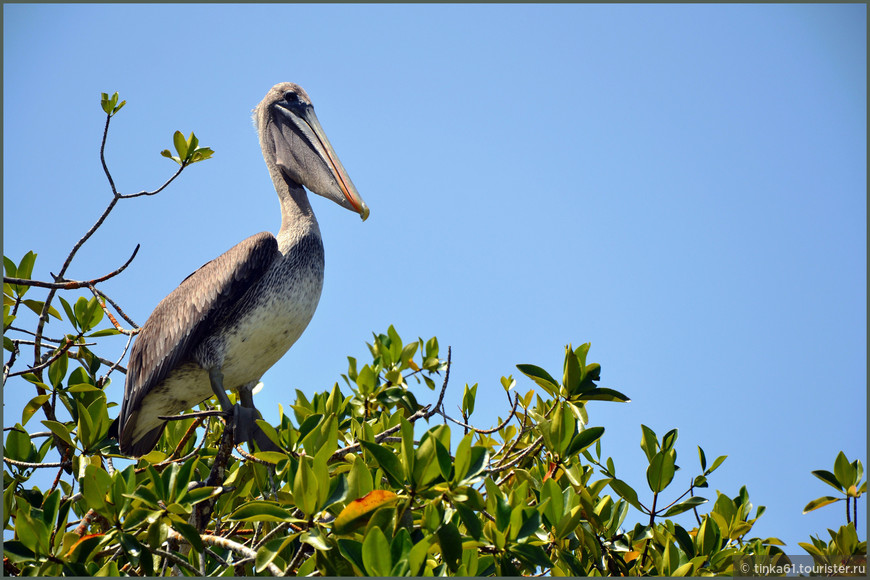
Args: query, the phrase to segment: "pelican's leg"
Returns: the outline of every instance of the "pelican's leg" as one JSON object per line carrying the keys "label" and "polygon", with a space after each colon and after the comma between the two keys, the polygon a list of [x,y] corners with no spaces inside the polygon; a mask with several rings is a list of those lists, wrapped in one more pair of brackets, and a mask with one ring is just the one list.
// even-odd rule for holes
{"label": "pelican's leg", "polygon": [[[234,439],[236,443],[247,442],[251,441],[251,425],[255,425],[254,421],[257,417],[255,409],[242,407],[238,405],[233,405],[230,401],[223,384],[223,376],[219,367],[212,367],[209,371],[209,375],[211,387],[214,393],[217,397],[223,411],[233,413],[234,429]],[[250,391],[247,396],[250,398]]]}
{"label": "pelican's leg", "polygon": [[210,385],[220,404],[223,411],[228,412],[234,408],[227,395],[223,385],[223,376],[220,367],[213,367],[209,369],[209,372]]}
{"label": "pelican's leg", "polygon": [[252,390],[259,381],[255,380],[244,385],[238,389],[238,393],[241,406],[237,408],[237,417],[239,417],[239,421],[236,425],[236,442],[247,442],[251,446],[255,440],[261,451],[281,451],[280,447],[276,446],[266,435],[260,427],[256,425],[256,420],[262,418],[260,413],[255,408],[253,402]]}

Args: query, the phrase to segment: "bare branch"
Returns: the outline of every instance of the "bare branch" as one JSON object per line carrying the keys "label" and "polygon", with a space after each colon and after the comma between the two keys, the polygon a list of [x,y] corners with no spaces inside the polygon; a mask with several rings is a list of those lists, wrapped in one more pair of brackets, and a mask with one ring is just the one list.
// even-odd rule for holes
{"label": "bare branch", "polygon": [[206,411],[202,411],[180,415],[167,416],[159,415],[158,418],[165,421],[175,421],[191,419],[191,418],[198,419],[213,417],[218,417],[227,418],[232,417],[232,411],[227,412],[220,410],[210,410]]}
{"label": "bare branch", "polygon": [[189,164],[186,164],[179,167],[179,168],[173,176],[157,189],[153,191],[143,191],[132,194],[124,194],[116,193],[118,199],[128,199],[143,196],[150,196],[158,194],[177,178],[183,170]]}
{"label": "bare branch", "polygon": [[55,278],[55,282],[45,282],[37,280],[16,278],[4,277],[4,283],[14,284],[53,289],[65,289],[69,290],[87,287],[107,280],[121,273],[132,261],[138,252],[141,245],[137,244],[136,248],[131,256],[122,266],[110,273],[95,279],[87,281],[79,281],[63,279],[62,275],[56,276],[52,274]]}
{"label": "bare branch", "polygon": [[[11,373],[8,374],[9,377],[18,376],[29,373],[35,373],[49,366],[63,354],[74,346],[81,346],[80,344],[70,339],[66,339],[66,342],[58,347],[58,351],[42,363],[24,370]],[[43,389],[37,385],[37,389],[42,392],[39,393],[44,395],[44,389]],[[76,338],[76,340],[82,337],[81,332]]]}
{"label": "bare branch", "polygon": [[164,558],[172,562],[173,564],[181,567],[192,573],[193,576],[201,576],[200,571],[190,564],[185,560],[171,552],[156,548],[151,548],[151,552]]}
{"label": "bare branch", "polygon": [[3,461],[11,465],[28,469],[51,468],[65,467],[71,465],[72,461],[66,461],[58,463],[31,463],[13,460],[3,456]]}
{"label": "bare branch", "polygon": [[[491,474],[500,472],[509,469],[518,463],[525,457],[540,449],[543,443],[543,436],[539,436],[531,445],[521,451],[508,463],[495,468],[488,469],[487,472]],[[500,481],[496,483],[500,486]]]}
{"label": "bare branch", "polygon": [[426,420],[434,415],[443,404],[443,400],[445,395],[447,386],[448,384],[451,366],[451,347],[448,345],[448,355],[444,381],[442,387],[438,400],[434,407],[430,410],[426,416]]}
{"label": "bare branch", "polygon": [[[222,537],[205,534],[200,534],[200,538],[204,544],[230,550],[247,558],[255,559],[257,553],[243,545],[228,539]],[[176,531],[170,528],[168,537],[179,542],[188,543],[188,541]],[[283,572],[278,567],[271,563],[267,565],[270,572],[276,576],[282,576]]]}
{"label": "bare branch", "polygon": [[499,425],[490,429],[479,429],[465,423],[452,418],[442,411],[438,411],[444,418],[451,421],[456,424],[480,434],[489,434],[497,432],[506,426],[515,415],[517,406],[520,398],[515,393],[516,397],[511,412],[505,420]]}
{"label": "bare branch", "polygon": [[[140,325],[136,324],[120,307],[120,306],[101,290],[92,286],[91,290],[113,306],[113,307],[133,328],[138,329]],[[105,308],[103,304],[104,310],[117,329],[124,333],[132,332],[123,330],[117,322]]]}

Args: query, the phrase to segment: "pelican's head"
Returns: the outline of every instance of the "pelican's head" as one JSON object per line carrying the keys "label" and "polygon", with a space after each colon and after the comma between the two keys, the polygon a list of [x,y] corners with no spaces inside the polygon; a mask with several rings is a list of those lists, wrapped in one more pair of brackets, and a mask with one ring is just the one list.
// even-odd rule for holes
{"label": "pelican's head", "polygon": [[359,213],[364,221],[369,216],[369,210],[357,191],[326,136],[316,116],[310,99],[305,91],[295,83],[279,83],[270,90],[254,111],[254,118],[264,155],[270,168],[278,171],[284,179],[303,185],[312,192],[327,198],[350,210]]}

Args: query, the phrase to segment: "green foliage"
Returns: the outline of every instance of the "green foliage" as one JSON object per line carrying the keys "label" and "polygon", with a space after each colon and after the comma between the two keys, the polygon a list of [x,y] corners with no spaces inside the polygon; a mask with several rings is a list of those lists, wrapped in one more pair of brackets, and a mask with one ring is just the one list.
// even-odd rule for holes
{"label": "green foliage", "polygon": [[114,116],[126,103],[126,101],[118,102],[119,97],[116,91],[110,98],[107,93],[101,93],[101,106],[104,112],[110,117]]}
{"label": "green foliage", "polygon": [[173,143],[178,156],[173,156],[170,150],[166,149],[161,152],[161,155],[171,159],[183,167],[187,165],[211,158],[214,152],[209,148],[200,148],[198,145],[199,141],[192,131],[189,137],[185,137],[180,131],[176,131],[173,136]]}
{"label": "green foliage", "polygon": [[[280,575],[477,576],[730,575],[737,557],[785,557],[780,539],[749,537],[765,507],[754,507],[744,486],[733,497],[718,491],[714,501],[697,495],[727,456],[718,456],[709,466],[704,450],[698,447],[699,470],[684,478],[679,467],[676,428],[660,436],[641,424],[640,454],[646,461],[646,483],[618,479],[613,459],[602,455],[605,427],[590,424],[588,404],[630,401],[620,391],[600,386],[601,365],[587,361],[591,344],[566,347],[560,380],[534,363],[516,366],[532,382],[524,395],[512,375],[499,380],[508,400],[496,426],[486,429],[472,424],[480,384],[466,385],[461,394],[461,421],[446,414],[444,399],[449,390],[450,349],[445,358],[435,337],[404,342],[394,327],[373,336],[365,361],[350,357],[342,383],[309,395],[299,391],[275,424],[257,422],[282,451],[222,453],[220,421],[190,418],[170,422],[154,451],[134,462],[122,457],[109,434],[111,402],[104,392],[117,365],[89,350],[105,351],[111,336],[123,332],[99,295],[60,298],[62,314],[51,306],[55,285],[45,300],[26,299],[37,255],[30,252],[17,263],[4,257],[4,331],[15,331],[20,307],[64,323],[72,330],[53,343],[38,332],[3,340],[8,359],[4,377],[36,392],[4,439],[4,571],[11,575]],[[852,524],[801,546],[819,560],[867,553]],[[844,494],[849,509],[866,490],[861,462],[849,462],[841,452],[833,470],[812,473]],[[176,161],[183,167],[212,155],[191,136],[175,133]],[[34,336],[49,351],[22,370],[14,370],[22,348]],[[110,119],[125,103],[103,93],[101,105]],[[809,503],[806,512],[844,498],[825,498]],[[631,507],[641,512],[643,522],[630,521]],[[51,470],[47,491],[38,472]],[[423,406],[417,396],[438,398]],[[113,325],[99,329],[108,317]]]}

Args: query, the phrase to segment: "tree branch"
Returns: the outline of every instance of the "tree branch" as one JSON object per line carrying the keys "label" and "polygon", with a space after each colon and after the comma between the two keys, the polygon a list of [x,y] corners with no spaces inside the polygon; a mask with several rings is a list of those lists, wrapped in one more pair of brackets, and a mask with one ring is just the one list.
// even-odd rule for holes
{"label": "tree branch", "polygon": [[[200,534],[200,537],[204,544],[230,550],[247,558],[256,559],[256,552],[243,545],[222,537],[205,534]],[[170,528],[168,538],[184,543],[189,543],[186,539],[177,532]],[[282,576],[283,572],[271,562],[267,567],[272,574],[276,576]]]}

